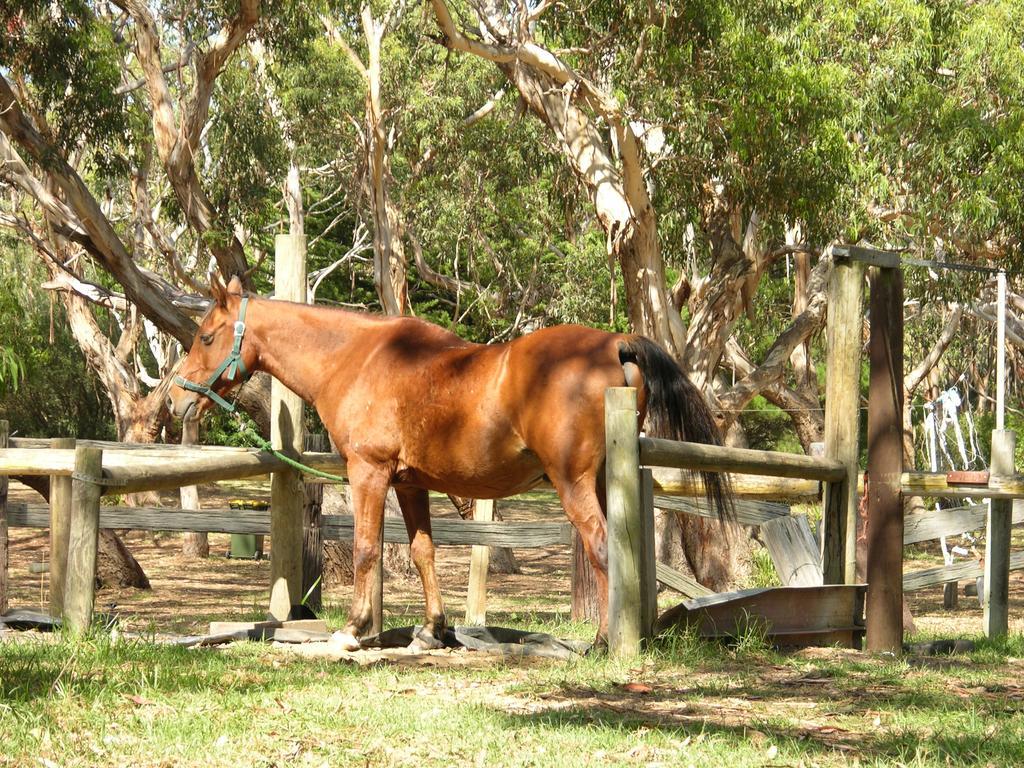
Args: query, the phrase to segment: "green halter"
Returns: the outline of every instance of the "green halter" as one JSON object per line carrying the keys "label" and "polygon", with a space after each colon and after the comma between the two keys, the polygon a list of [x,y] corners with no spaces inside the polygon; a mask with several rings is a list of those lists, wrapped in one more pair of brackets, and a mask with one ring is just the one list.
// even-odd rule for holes
{"label": "green halter", "polygon": [[224,409],[231,413],[235,413],[235,405],[229,402],[215,392],[212,387],[225,372],[228,380],[233,382],[238,372],[244,377],[249,376],[241,356],[241,345],[246,328],[245,321],[246,310],[249,298],[245,297],[241,300],[238,319],[234,324],[233,346],[229,354],[210,376],[204,384],[198,384],[187,380],[179,376],[174,376],[174,383],[186,390],[198,393],[207,396]]}

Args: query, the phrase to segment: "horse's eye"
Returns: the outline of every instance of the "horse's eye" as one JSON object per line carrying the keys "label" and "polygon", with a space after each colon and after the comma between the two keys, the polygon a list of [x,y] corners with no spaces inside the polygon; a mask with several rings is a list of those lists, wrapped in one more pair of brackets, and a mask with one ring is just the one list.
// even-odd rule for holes
{"label": "horse's eye", "polygon": [[202,334],[200,337],[200,341],[205,345],[210,345],[213,340],[213,334]]}

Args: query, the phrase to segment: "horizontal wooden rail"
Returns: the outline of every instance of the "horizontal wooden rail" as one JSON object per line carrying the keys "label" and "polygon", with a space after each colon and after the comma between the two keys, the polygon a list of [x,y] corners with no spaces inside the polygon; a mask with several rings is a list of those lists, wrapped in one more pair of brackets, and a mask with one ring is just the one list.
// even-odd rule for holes
{"label": "horizontal wooden rail", "polygon": [[[910,544],[932,540],[945,536],[955,536],[965,532],[981,530],[986,527],[987,505],[976,505],[968,507],[960,507],[951,509],[933,510],[905,515],[904,544]],[[1017,525],[1024,523],[1024,500],[1014,500],[1012,524]]]}
{"label": "horizontal wooden rail", "polygon": [[718,471],[734,473],[745,473],[831,482],[841,480],[846,476],[846,467],[841,463],[831,459],[795,454],[692,443],[640,437],[640,460],[642,465],[671,467],[700,471]]}
{"label": "horizontal wooden rail", "polygon": [[[790,505],[772,502],[736,499],[733,503],[737,522],[744,525],[759,526],[771,520],[790,515]],[[668,509],[708,518],[717,519],[717,511],[702,499],[679,498],[655,494],[653,503],[656,508]]]}
{"label": "horizontal wooden rail", "polygon": [[[270,533],[270,513],[266,510],[211,509],[199,511],[144,507],[104,507],[100,510],[100,528],[117,529],[234,533],[266,535]],[[570,544],[572,540],[572,528],[568,522],[523,522],[467,521],[456,519],[434,518],[431,525],[436,545],[483,545],[525,549]],[[44,505],[18,503],[10,506],[10,527],[48,528],[49,524],[49,507]],[[348,515],[324,515],[322,521],[323,539],[349,541],[353,534],[353,518]],[[389,543],[408,543],[408,535],[402,519],[386,518],[385,523],[385,541]]]}
{"label": "horizontal wooden rail", "polygon": [[[185,485],[262,476],[282,466],[276,458],[258,449],[216,446],[179,446],[160,444],[135,445],[95,441],[79,441],[80,445],[113,446],[104,450],[104,475],[109,481],[122,483],[104,489],[105,494],[171,489]],[[40,440],[21,438],[18,447],[0,450],[0,474],[21,475],[71,475],[74,451],[43,447]],[[813,502],[820,496],[820,490],[817,481],[754,475],[734,475],[731,480],[735,497],[746,499],[776,499],[794,502]],[[655,490],[667,496],[700,497],[705,493],[699,475],[666,469],[655,475]],[[301,456],[301,462],[318,470],[344,476],[346,472],[345,462],[337,453],[307,452]],[[549,483],[541,483],[534,490],[554,490]]]}
{"label": "horizontal wooden rail", "polygon": [[[912,591],[948,582],[975,579],[983,574],[983,565],[977,561],[966,561],[949,566],[942,566],[903,574],[903,591]],[[1024,552],[1011,553],[1008,566],[1011,571],[1024,569]]]}

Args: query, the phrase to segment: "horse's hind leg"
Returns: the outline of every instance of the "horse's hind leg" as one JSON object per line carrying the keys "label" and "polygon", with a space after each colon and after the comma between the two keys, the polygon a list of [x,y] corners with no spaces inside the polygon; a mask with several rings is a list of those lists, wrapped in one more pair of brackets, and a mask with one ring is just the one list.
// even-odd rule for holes
{"label": "horse's hind leg", "polygon": [[443,647],[443,640],[446,627],[446,617],[435,571],[434,543],[432,539],[428,492],[422,489],[406,487],[396,487],[396,492],[409,536],[411,556],[422,581],[425,600],[425,620],[423,628],[414,639],[410,647],[419,650]]}
{"label": "horse's hind leg", "polygon": [[369,629],[373,621],[371,594],[374,571],[382,556],[381,543],[385,500],[390,481],[390,475],[386,470],[349,456],[348,475],[352,490],[352,508],[354,519],[353,558],[353,595],[347,626],[339,633],[335,633],[334,641],[345,650],[359,649],[359,640]]}
{"label": "horse's hind leg", "polygon": [[599,487],[597,479],[591,475],[585,475],[572,481],[551,477],[567,516],[580,535],[586,553],[593,567],[597,585],[600,619],[596,645],[604,645],[607,637],[608,577],[607,533],[606,518],[599,494],[603,492],[603,486]]}

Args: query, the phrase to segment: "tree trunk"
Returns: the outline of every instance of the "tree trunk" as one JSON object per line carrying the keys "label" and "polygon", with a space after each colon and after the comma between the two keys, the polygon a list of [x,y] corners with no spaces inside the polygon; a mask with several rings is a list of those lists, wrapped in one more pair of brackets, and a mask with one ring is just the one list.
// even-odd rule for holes
{"label": "tree trunk", "polygon": [[114,531],[104,529],[100,531],[97,565],[97,578],[101,587],[114,588],[127,588],[150,589],[150,583],[141,566]]}
{"label": "tree trunk", "polygon": [[[204,532],[186,532],[183,534],[182,551],[183,555],[188,558],[209,558],[209,547],[208,534]],[[189,419],[182,422],[182,430],[181,445],[188,446],[197,444],[199,439],[199,419]],[[180,503],[182,509],[188,509],[197,510],[201,509],[197,485],[182,487],[180,491]]]}

